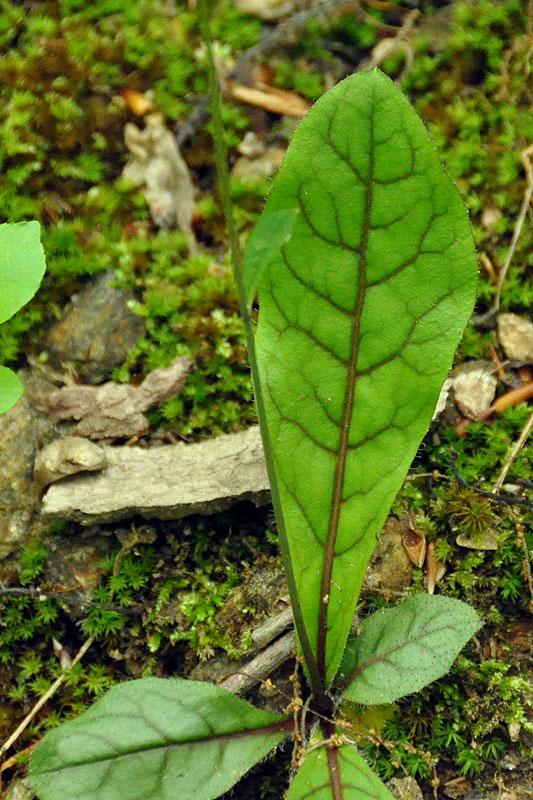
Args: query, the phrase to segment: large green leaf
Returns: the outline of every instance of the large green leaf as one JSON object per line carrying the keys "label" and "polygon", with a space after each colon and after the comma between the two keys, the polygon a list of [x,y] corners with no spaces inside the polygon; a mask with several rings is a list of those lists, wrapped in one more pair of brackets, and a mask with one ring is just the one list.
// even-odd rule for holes
{"label": "large green leaf", "polygon": [[447,673],[462,648],[480,626],[480,621],[475,611],[463,602],[448,597],[424,595],[418,595],[407,600],[395,608],[377,612],[363,622],[361,634],[348,643],[339,672],[340,681],[348,679],[349,684],[343,695],[346,700],[369,705],[390,703],[407,694],[417,691]]}
{"label": "large green leaf", "polygon": [[467,214],[456,188],[444,172],[432,142],[406,99],[387,77],[376,70],[351,76],[323,96],[300,123],[277,177],[264,213],[293,208],[299,209],[291,239],[263,273],[259,283],[260,311],[256,343],[259,369],[296,586],[311,647],[324,683],[329,686],[339,666],[367,562],[393,499],[431,419],[438,395],[474,301],[477,267]]}
{"label": "large green leaf", "polygon": [[347,743],[327,749],[322,745],[309,752],[291,784],[290,788],[285,800],[305,800],[310,797],[314,800],[393,800],[393,796],[364,760],[352,744]]}
{"label": "large green leaf", "polygon": [[39,235],[40,227],[37,221],[17,223],[6,223],[0,225],[0,323],[6,321],[34,296],[39,286],[45,270],[45,258]]}
{"label": "large green leaf", "polygon": [[8,368],[0,366],[0,414],[4,413],[15,405],[21,396],[24,390],[24,386],[17,376]]}
{"label": "large green leaf", "polygon": [[292,723],[278,715],[256,709],[248,703],[210,684],[176,679],[147,678],[116,686],[80,717],[46,734],[31,758],[30,779],[35,791],[44,800],[127,800],[175,800],[179,798],[209,800],[223,793],[288,734]]}

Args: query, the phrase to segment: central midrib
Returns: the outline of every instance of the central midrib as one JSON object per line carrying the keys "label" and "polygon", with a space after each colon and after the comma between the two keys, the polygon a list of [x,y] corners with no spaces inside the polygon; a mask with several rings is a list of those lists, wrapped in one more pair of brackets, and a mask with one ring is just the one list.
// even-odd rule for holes
{"label": "central midrib", "polygon": [[369,175],[365,196],[365,204],[359,261],[357,297],[353,314],[354,320],[351,338],[348,373],[343,405],[341,435],[334,477],[332,505],[329,520],[324,562],[322,574],[318,620],[317,645],[317,667],[326,690],[326,653],[328,614],[334,557],[341,509],[344,478],[350,431],[357,374],[356,367],[360,343],[360,331],[361,319],[367,285],[367,250],[373,194],[374,152],[374,95],[370,120]]}

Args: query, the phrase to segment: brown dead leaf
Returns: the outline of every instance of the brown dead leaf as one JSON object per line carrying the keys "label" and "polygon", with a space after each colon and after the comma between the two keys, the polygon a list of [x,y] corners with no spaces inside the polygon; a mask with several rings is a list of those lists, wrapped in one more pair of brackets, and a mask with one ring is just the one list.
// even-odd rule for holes
{"label": "brown dead leaf", "polygon": [[417,528],[413,514],[409,511],[403,523],[403,527],[402,540],[403,546],[409,558],[414,565],[420,568],[423,567],[426,555],[426,539],[424,533]]}
{"label": "brown dead leaf", "polygon": [[66,671],[72,669],[72,660],[68,651],[63,645],[63,644],[54,637],[52,640],[54,655],[59,659],[61,670]]}
{"label": "brown dead leaf", "polygon": [[34,464],[34,477],[40,489],[58,480],[80,472],[97,471],[104,469],[107,465],[107,460],[103,450],[99,445],[77,436],[66,436],[52,442],[37,454]]}
{"label": "brown dead leaf", "polygon": [[433,596],[435,588],[437,582],[442,579],[446,571],[444,564],[437,559],[435,549],[435,543],[431,540],[427,545],[425,567],[426,565],[427,592]]}
{"label": "brown dead leaf", "polygon": [[141,117],[150,111],[154,111],[154,107],[152,102],[145,94],[133,89],[124,89],[121,93],[121,95],[132,112],[138,116]]}

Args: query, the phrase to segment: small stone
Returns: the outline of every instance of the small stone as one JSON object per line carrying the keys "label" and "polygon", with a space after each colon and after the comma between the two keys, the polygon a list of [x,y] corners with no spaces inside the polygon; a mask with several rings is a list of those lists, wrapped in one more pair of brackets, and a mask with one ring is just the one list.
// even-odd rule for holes
{"label": "small stone", "polygon": [[276,174],[282,162],[286,152],[286,148],[278,145],[273,145],[266,150],[263,154],[256,158],[252,158],[243,156],[237,160],[232,169],[231,174],[232,178],[246,181],[259,182],[272,177]]}
{"label": "small stone", "polygon": [[[95,528],[82,531],[81,535],[72,536],[64,535],[48,535],[46,539],[47,555],[46,567],[41,579],[48,585],[61,587],[71,601],[79,601],[80,605],[91,600],[103,574],[102,561],[112,551],[113,541],[111,537],[102,536],[100,530]],[[73,612],[76,607],[69,604],[68,608]]]}
{"label": "small stone", "polygon": [[487,205],[484,209],[482,213],[481,221],[483,226],[486,230],[492,230],[499,223],[502,218],[502,214],[500,210],[497,206],[493,205]]}
{"label": "small stone", "polygon": [[99,276],[77,295],[74,296],[61,321],[54,325],[41,344],[55,362],[70,361],[75,363],[81,379],[91,384],[99,383],[107,378],[115,366],[122,364],[128,352],[143,334],[145,329],[145,321],[140,317],[132,315],[127,303],[134,298],[131,292],[115,288],[113,284],[115,277],[111,270]]}
{"label": "small stone", "polygon": [[491,362],[480,360],[463,363],[451,372],[450,376],[455,395],[455,402],[463,414],[469,418],[476,419],[481,412],[489,408],[495,396],[498,381],[494,373],[494,366]]}
{"label": "small stone", "polygon": [[265,152],[266,148],[265,144],[261,140],[253,131],[248,131],[237,147],[238,152],[242,155],[252,159],[257,158]]}
{"label": "small stone", "polygon": [[505,313],[498,316],[498,337],[501,345],[504,350],[506,355],[510,360],[521,362],[533,361],[533,323],[525,318],[512,313]]}
{"label": "small stone", "polygon": [[410,776],[402,778],[393,778],[386,784],[396,800],[423,800],[423,794],[418,784],[414,778]]}
{"label": "small stone", "polygon": [[521,727],[521,723],[516,721],[508,722],[508,729],[509,737],[512,742],[517,742],[520,737]]}
{"label": "small stone", "polygon": [[62,478],[84,471],[94,471],[104,469],[108,463],[103,448],[87,439],[76,436],[67,436],[53,442],[37,454],[35,461],[34,474],[40,489]]}
{"label": "small stone", "polygon": [[459,534],[456,538],[456,545],[470,549],[483,551],[487,550],[498,550],[498,535],[493,529],[488,529],[474,536],[468,536],[465,534]]}

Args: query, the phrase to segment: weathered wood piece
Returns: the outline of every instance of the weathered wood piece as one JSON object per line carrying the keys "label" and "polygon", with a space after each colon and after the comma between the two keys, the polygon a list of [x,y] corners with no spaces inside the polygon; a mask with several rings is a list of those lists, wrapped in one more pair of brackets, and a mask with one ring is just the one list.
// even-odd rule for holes
{"label": "weathered wood piece", "polygon": [[108,467],[100,473],[78,474],[52,485],[44,496],[41,515],[46,520],[71,520],[86,524],[114,521],[140,515],[146,518],[174,519],[193,514],[209,514],[223,510],[240,501],[250,500],[259,506],[269,502],[269,485],[258,426],[245,431],[221,436],[196,444],[178,444],[151,448],[102,446]]}
{"label": "weathered wood piece", "polygon": [[66,436],[61,439],[53,441],[37,454],[34,466],[34,476],[39,487],[44,487],[58,480],[80,472],[91,472],[104,469],[107,464],[102,447],[87,439],[76,436]]}
{"label": "weathered wood piece", "polygon": [[85,385],[65,386],[40,399],[37,407],[58,421],[72,419],[79,420],[74,432],[78,436],[98,440],[133,437],[147,433],[150,427],[149,422],[142,412],[170,397],[176,396],[184,386],[193,364],[192,359],[187,356],[175,358],[169,366],[151,371],[139,386],[109,382],[99,386]]}

